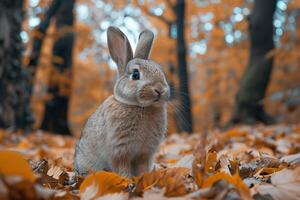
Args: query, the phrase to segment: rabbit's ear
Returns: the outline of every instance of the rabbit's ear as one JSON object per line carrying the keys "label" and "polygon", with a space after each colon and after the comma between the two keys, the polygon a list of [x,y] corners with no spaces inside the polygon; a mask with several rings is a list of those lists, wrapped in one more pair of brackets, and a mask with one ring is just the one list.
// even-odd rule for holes
{"label": "rabbit's ear", "polygon": [[110,26],[108,29],[107,34],[107,39],[109,51],[112,58],[117,65],[119,74],[124,74],[126,69],[125,69],[127,64],[133,57],[132,49],[128,39],[125,35],[119,28]]}
{"label": "rabbit's ear", "polygon": [[151,49],[153,40],[154,38],[154,33],[149,30],[145,30],[141,32],[139,36],[139,39],[135,53],[134,58],[139,58],[147,60],[150,54]]}

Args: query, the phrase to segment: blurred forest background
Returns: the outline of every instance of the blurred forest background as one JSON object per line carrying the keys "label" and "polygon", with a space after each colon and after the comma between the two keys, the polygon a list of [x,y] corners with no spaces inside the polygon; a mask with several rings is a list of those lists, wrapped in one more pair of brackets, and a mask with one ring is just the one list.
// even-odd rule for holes
{"label": "blurred forest background", "polygon": [[[154,46],[150,57],[163,66],[172,87],[170,112],[169,132],[177,132],[181,130],[187,130],[191,127],[182,128],[182,121],[193,119],[193,131],[201,131],[204,126],[221,127],[229,120],[234,109],[235,97],[241,77],[247,65],[249,49],[248,19],[254,0],[188,0],[184,1],[140,0],[129,1],[103,0],[77,0],[73,9],[74,17],[74,25],[66,28],[60,28],[45,12],[49,7],[51,0],[28,0],[26,1],[6,1],[10,4],[20,3],[18,12],[23,13],[23,18],[18,17],[14,12],[10,26],[14,33],[9,35],[11,41],[20,45],[5,44],[15,46],[7,55],[12,56],[1,61],[3,66],[8,61],[13,66],[19,66],[18,72],[5,79],[1,70],[1,87],[7,87],[12,95],[0,95],[4,103],[7,97],[10,105],[1,108],[1,116],[5,116],[6,123],[2,122],[1,126],[16,127],[27,127],[31,122],[35,128],[41,127],[45,113],[45,104],[49,103],[53,97],[53,91],[49,93],[49,88],[56,88],[55,92],[64,97],[69,103],[66,110],[69,128],[74,135],[79,136],[82,127],[86,120],[105,98],[112,94],[116,71],[116,67],[109,55],[106,42],[106,30],[111,25],[119,27],[128,37],[133,47],[135,47],[139,32],[147,27],[155,33]],[[278,117],[280,122],[287,123],[300,123],[300,1],[294,0],[277,0],[277,8],[273,22],[275,29],[274,38],[276,49],[270,53],[275,55],[275,60],[272,77],[264,103],[268,112]],[[53,56],[52,48],[60,34],[68,32],[74,32],[73,54],[70,66],[60,70],[56,67],[62,63],[60,56]],[[39,49],[38,39],[43,43],[38,62],[33,59],[34,48]],[[49,25],[44,33],[39,28],[41,22],[45,21],[49,17]],[[25,105],[30,100],[31,108],[23,108],[21,112],[15,107]],[[18,23],[23,30],[18,36]],[[187,111],[191,104],[191,114]],[[20,57],[23,62],[17,62]],[[32,116],[29,109],[33,111]]]}

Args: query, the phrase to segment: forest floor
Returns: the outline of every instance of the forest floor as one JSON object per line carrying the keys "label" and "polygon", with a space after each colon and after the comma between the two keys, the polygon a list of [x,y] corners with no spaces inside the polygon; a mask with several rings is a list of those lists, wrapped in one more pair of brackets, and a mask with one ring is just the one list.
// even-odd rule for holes
{"label": "forest floor", "polygon": [[186,134],[170,134],[161,146],[159,151],[156,155],[154,170],[132,179],[128,179],[109,172],[95,172],[84,179],[76,176],[73,171],[73,161],[75,138],[65,137],[37,131],[26,136],[20,132],[14,133],[0,130],[0,199],[121,199],[210,199],[300,199],[300,125],[285,125],[265,126],[259,125],[254,127],[244,126],[239,126],[227,131],[213,130],[202,133]]}

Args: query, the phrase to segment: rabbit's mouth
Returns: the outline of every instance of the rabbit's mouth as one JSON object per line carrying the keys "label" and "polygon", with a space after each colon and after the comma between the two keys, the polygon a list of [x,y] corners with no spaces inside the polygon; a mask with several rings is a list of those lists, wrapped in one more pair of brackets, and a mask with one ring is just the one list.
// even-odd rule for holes
{"label": "rabbit's mouth", "polygon": [[164,88],[160,83],[158,86],[149,85],[145,85],[140,91],[138,97],[138,101],[141,105],[145,105],[150,106],[154,104],[157,105],[161,105],[168,100],[168,88]]}
{"label": "rabbit's mouth", "polygon": [[139,101],[138,101],[141,107],[148,107],[153,105],[154,104],[161,104],[161,100],[159,99],[153,99],[149,100],[151,99],[145,100],[139,99]]}
{"label": "rabbit's mouth", "polygon": [[139,99],[139,103],[143,106],[142,107],[154,106],[159,107],[163,106],[166,101],[164,97],[160,96],[161,97],[153,96],[151,97],[153,98],[145,99]]}
{"label": "rabbit's mouth", "polygon": [[147,97],[149,98],[141,97],[138,98],[138,103],[139,103],[141,107],[148,107],[154,105],[158,105],[156,106],[163,104],[163,100],[161,97],[153,96],[149,97],[151,96]]}

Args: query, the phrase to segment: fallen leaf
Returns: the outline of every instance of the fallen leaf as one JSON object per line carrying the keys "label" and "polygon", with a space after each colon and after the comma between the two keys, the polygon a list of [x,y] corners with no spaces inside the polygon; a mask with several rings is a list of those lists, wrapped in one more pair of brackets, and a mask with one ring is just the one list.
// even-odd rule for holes
{"label": "fallen leaf", "polygon": [[300,163],[300,153],[295,154],[289,155],[288,155],[281,158],[280,160],[281,162],[285,162],[293,165],[296,165]]}
{"label": "fallen leaf", "polygon": [[85,178],[85,179],[80,186],[80,190],[81,198],[84,199],[90,199],[102,196],[106,194],[117,193],[119,193],[125,190],[125,189],[131,182],[128,178],[122,177],[115,173],[111,172],[100,171],[91,174]]}
{"label": "fallen leaf", "polygon": [[165,197],[164,194],[164,189],[158,188],[152,188],[149,190],[145,191],[144,196],[142,197],[137,197],[132,199],[135,200],[188,200],[193,198],[189,198],[187,195],[180,197]]}
{"label": "fallen leaf", "polygon": [[144,192],[154,187],[155,186],[161,188],[167,187],[166,188],[165,195],[168,196],[179,196],[187,193],[187,189],[186,189],[184,181],[187,176],[188,176],[190,172],[190,168],[177,167],[173,167],[175,168],[160,169],[149,172],[144,173],[143,175],[139,177],[135,177],[135,185],[136,185],[134,193],[139,196],[142,196]]}
{"label": "fallen leaf", "polygon": [[216,164],[217,164],[217,152],[213,150],[212,151],[210,150],[207,154],[205,166],[205,171],[206,173],[210,173],[214,172]]}
{"label": "fallen leaf", "polygon": [[254,177],[264,176],[269,175],[281,170],[283,168],[262,168],[258,170],[253,176]]}
{"label": "fallen leaf", "polygon": [[226,142],[226,141],[231,139],[234,138],[240,138],[240,137],[242,138],[247,137],[249,133],[247,132],[249,131],[238,128],[235,128],[233,129],[232,129],[224,133],[224,135],[222,135],[222,142]]}
{"label": "fallen leaf", "polygon": [[154,170],[150,172],[147,172],[143,173],[140,177],[135,177],[134,180],[136,186],[134,191],[138,196],[142,196],[145,191],[149,189],[153,186],[157,184],[160,180],[164,173],[164,171],[160,169],[161,170]]}
{"label": "fallen leaf", "polygon": [[97,198],[94,200],[127,200],[129,199],[129,195],[125,193],[114,193],[112,194],[108,194]]}
{"label": "fallen leaf", "polygon": [[203,188],[211,187],[213,184],[220,180],[225,180],[229,183],[233,185],[237,188],[240,193],[241,197],[244,199],[251,199],[250,190],[240,177],[238,173],[232,176],[229,174],[224,172],[220,172],[215,174],[214,175],[209,177],[205,180],[203,184]]}
{"label": "fallen leaf", "polygon": [[195,158],[192,165],[192,174],[198,187],[201,188],[203,183],[203,181],[206,177],[205,170],[206,158],[206,152],[205,147],[206,149],[207,135],[207,131],[205,131],[201,136],[201,140],[196,149],[194,155]]}
{"label": "fallen leaf", "polygon": [[271,177],[271,182],[270,184],[266,183],[262,183],[257,185],[253,188],[253,191],[258,193],[262,195],[268,194],[271,195],[274,200],[281,200],[283,199],[296,200],[300,198],[300,166],[295,167],[297,168],[291,169],[284,169],[278,172],[274,173]]}
{"label": "fallen leaf", "polygon": [[179,160],[178,160],[174,166],[175,167],[182,167],[187,168],[191,170],[192,169],[192,165],[194,158],[195,157],[191,154],[189,154],[184,156]]}
{"label": "fallen leaf", "polygon": [[170,176],[165,179],[165,183],[166,187],[164,195],[167,197],[175,197],[182,196],[188,193],[187,189],[184,184],[183,179],[180,174],[176,174],[175,176]]}
{"label": "fallen leaf", "polygon": [[7,176],[18,176],[23,178],[28,181],[33,182],[35,181],[36,177],[33,173],[28,163],[24,160],[22,155],[16,152],[12,151],[0,151],[0,164],[1,162],[0,169],[0,173],[1,173]]}
{"label": "fallen leaf", "polygon": [[1,143],[4,137],[4,133],[5,134],[3,129],[0,129],[0,141]]}

